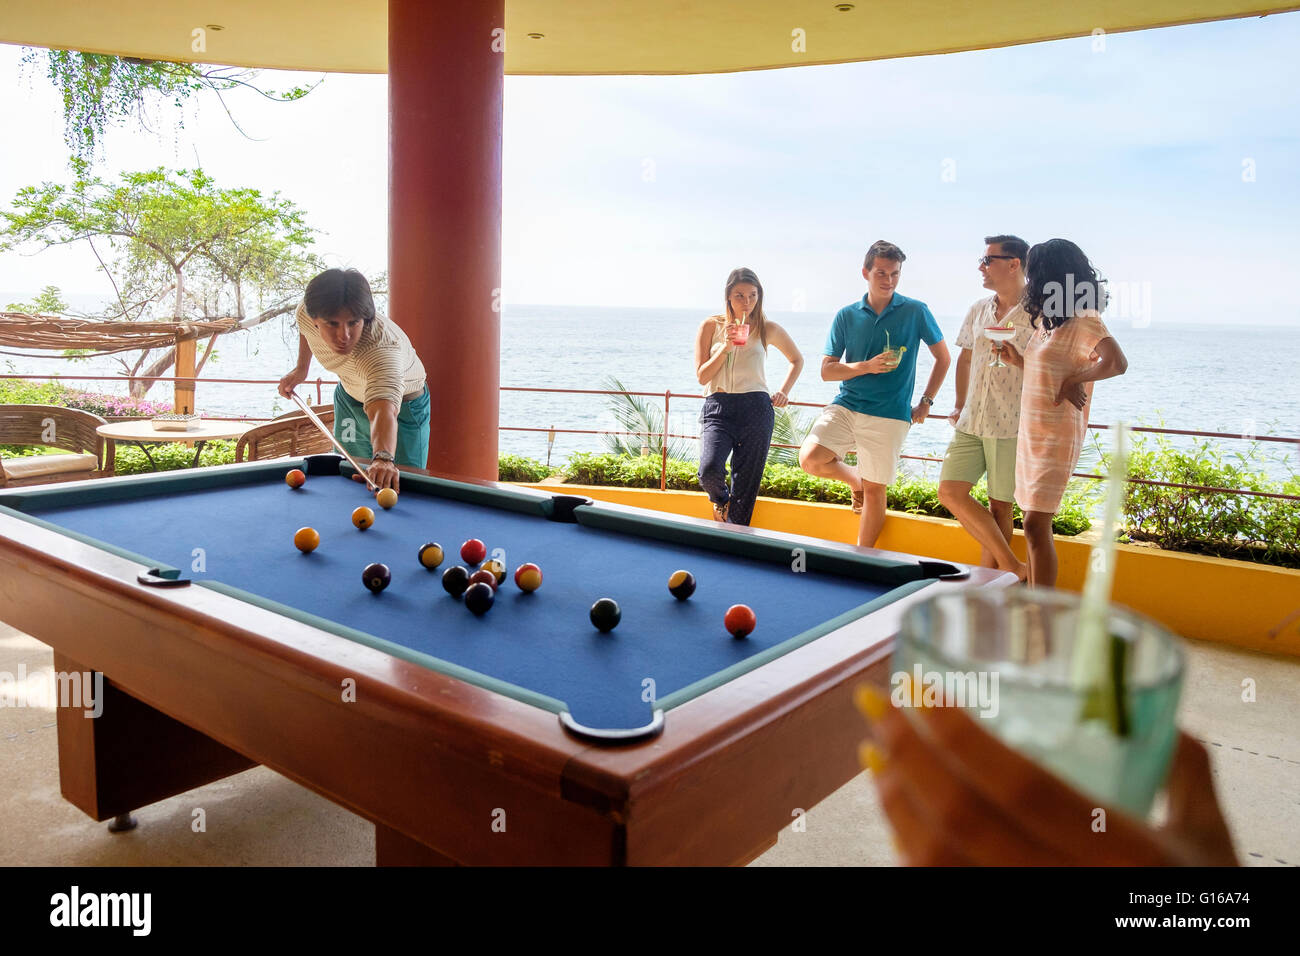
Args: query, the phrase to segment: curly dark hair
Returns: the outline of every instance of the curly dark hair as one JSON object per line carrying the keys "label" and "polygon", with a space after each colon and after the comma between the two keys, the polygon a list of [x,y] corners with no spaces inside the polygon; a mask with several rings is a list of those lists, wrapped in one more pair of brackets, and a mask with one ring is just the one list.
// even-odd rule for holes
{"label": "curly dark hair", "polygon": [[1021,303],[1036,329],[1039,318],[1048,330],[1058,328],[1079,312],[1088,310],[1103,311],[1108,303],[1106,281],[1077,244],[1057,237],[1029,248],[1026,264],[1026,284]]}
{"label": "curly dark hair", "polygon": [[346,270],[334,268],[320,273],[309,282],[304,293],[304,304],[308,315],[315,319],[330,319],[345,311],[369,325],[377,315],[370,286],[364,275],[357,269],[351,268]]}

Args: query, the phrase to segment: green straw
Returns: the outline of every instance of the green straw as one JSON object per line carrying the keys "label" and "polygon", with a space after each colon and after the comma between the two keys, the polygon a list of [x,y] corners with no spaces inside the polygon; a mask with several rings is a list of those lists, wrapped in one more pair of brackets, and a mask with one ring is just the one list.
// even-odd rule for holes
{"label": "green straw", "polygon": [[1083,593],[1072,663],[1073,684],[1084,696],[1081,720],[1098,719],[1105,721],[1114,733],[1123,736],[1129,733],[1124,679],[1129,645],[1121,638],[1110,634],[1107,624],[1114,576],[1116,541],[1120,512],[1128,471],[1128,426],[1121,421],[1116,425],[1115,446],[1110,468],[1100,542],[1093,547]]}

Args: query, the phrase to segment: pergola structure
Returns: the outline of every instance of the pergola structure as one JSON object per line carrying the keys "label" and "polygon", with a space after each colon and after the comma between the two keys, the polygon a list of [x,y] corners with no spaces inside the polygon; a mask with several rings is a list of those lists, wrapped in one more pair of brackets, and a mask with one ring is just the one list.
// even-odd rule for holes
{"label": "pergola structure", "polygon": [[992,5],[956,0],[615,0],[261,0],[133,0],[88,4],[80,0],[45,0],[41,3],[7,4],[0,12],[0,42],[177,61],[330,72],[387,72],[389,79],[389,252],[390,312],[407,332],[425,364],[435,399],[428,466],[437,471],[489,478],[497,477],[499,366],[502,99],[504,74],[682,74],[754,70],[950,52],[1290,11],[1300,6],[1253,0],[1074,0],[1069,3],[1009,0]]}

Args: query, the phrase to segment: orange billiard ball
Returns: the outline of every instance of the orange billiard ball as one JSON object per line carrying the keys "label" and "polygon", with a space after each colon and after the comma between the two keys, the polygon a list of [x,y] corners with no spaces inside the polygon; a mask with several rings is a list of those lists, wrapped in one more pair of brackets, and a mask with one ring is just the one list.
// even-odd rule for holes
{"label": "orange billiard ball", "polygon": [[375,519],[375,515],[372,509],[368,507],[362,506],[354,510],[352,514],[352,522],[359,530],[364,530],[373,525]]}
{"label": "orange billiard ball", "polygon": [[294,544],[298,549],[304,553],[309,553],[315,550],[320,544],[320,535],[314,528],[308,527],[303,527],[296,531],[293,538]]}
{"label": "orange billiard ball", "polygon": [[302,470],[298,469],[293,469],[286,473],[285,478],[286,484],[291,488],[296,489],[300,488],[305,484],[306,476]]}
{"label": "orange billiard ball", "polygon": [[738,639],[748,636],[756,628],[756,615],[750,607],[742,604],[729,607],[724,618],[724,625],[727,631]]}
{"label": "orange billiard ball", "polygon": [[517,586],[524,592],[532,592],[538,589],[542,582],[542,571],[536,564],[526,563],[519,566],[514,575],[514,580]]}

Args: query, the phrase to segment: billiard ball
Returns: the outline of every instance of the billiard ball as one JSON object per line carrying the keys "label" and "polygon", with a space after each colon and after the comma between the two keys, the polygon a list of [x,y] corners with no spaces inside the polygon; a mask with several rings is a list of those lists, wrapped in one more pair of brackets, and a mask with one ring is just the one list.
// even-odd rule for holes
{"label": "billiard ball", "polygon": [[390,570],[386,565],[377,562],[367,565],[363,572],[363,583],[372,593],[379,593],[387,587],[391,580]]}
{"label": "billiard ball", "polygon": [[744,638],[756,628],[756,616],[751,608],[742,604],[730,606],[724,617],[724,625],[727,631],[731,633],[737,639]]}
{"label": "billiard ball", "polygon": [[444,553],[442,548],[438,543],[430,542],[421,546],[418,553],[418,559],[421,565],[427,569],[432,570],[438,567],[444,559]]}
{"label": "billiard ball", "polygon": [[696,580],[690,572],[685,570],[677,570],[670,575],[668,586],[671,594],[679,600],[684,601],[691,597],[696,589]]}
{"label": "billiard ball", "polygon": [[295,532],[293,540],[296,547],[304,553],[309,553],[317,548],[320,542],[320,537],[318,532],[314,529],[310,527],[304,527],[299,529]]}
{"label": "billiard ball", "polygon": [[463,595],[469,584],[469,573],[467,569],[461,566],[452,566],[445,571],[442,576],[442,584],[445,590],[454,597],[459,598]]}
{"label": "billiard ball", "polygon": [[471,565],[476,566],[483,562],[487,552],[485,544],[480,539],[469,539],[463,543],[460,552],[462,559]]}
{"label": "billiard ball", "polygon": [[590,618],[593,625],[602,632],[608,632],[617,626],[621,619],[621,608],[613,599],[603,598],[596,601],[592,606],[590,612]]}
{"label": "billiard ball", "polygon": [[300,488],[305,484],[306,476],[302,470],[298,469],[293,469],[286,473],[285,478],[286,484],[291,488],[296,489]]}
{"label": "billiard ball", "polygon": [[494,559],[486,562],[482,565],[482,569],[492,572],[496,579],[496,585],[498,586],[504,582],[507,575],[507,570],[504,564],[500,561]]}
{"label": "billiard ball", "polygon": [[526,563],[518,567],[514,575],[514,580],[517,586],[525,592],[532,592],[538,589],[542,582],[542,571],[536,564]]}
{"label": "billiard ball", "polygon": [[476,615],[481,615],[491,608],[494,602],[495,592],[489,584],[482,582],[471,583],[465,592],[464,599],[466,607]]}
{"label": "billiard ball", "polygon": [[384,488],[379,491],[376,496],[377,502],[383,509],[387,510],[392,508],[398,502],[398,493],[391,488]]}
{"label": "billiard ball", "polygon": [[351,517],[354,525],[361,530],[365,530],[374,524],[375,516],[373,510],[368,507],[362,506],[354,510]]}
{"label": "billiard ball", "polygon": [[495,591],[499,584],[493,572],[485,568],[481,568],[470,575],[469,580],[471,586],[476,583],[486,583]]}

